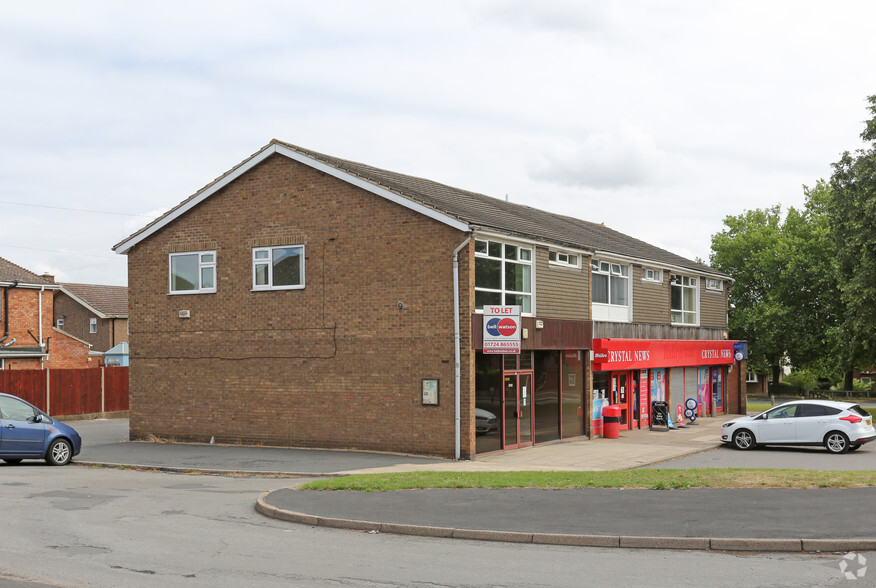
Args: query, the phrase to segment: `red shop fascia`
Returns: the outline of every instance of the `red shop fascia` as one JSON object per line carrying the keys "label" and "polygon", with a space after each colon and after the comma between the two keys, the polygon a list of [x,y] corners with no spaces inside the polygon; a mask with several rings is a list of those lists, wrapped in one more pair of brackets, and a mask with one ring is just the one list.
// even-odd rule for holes
{"label": "red shop fascia", "polygon": [[606,339],[593,339],[593,358],[592,367],[593,371],[613,371],[658,368],[727,365],[734,364],[734,345],[737,341],[719,340],[660,340]]}
{"label": "red shop fascia", "polygon": [[[687,396],[700,400],[696,416],[712,415],[726,411],[725,385],[726,366],[736,363],[734,341],[722,340],[673,340],[593,339],[593,357],[592,361],[594,396],[600,383],[600,396],[594,399],[594,432],[598,433],[600,426],[597,403],[620,406],[621,412],[621,430],[651,425],[651,400],[670,400],[665,385],[672,368],[696,368],[692,386],[687,386],[687,379],[682,377],[681,387],[673,392],[674,403],[679,409]],[[706,390],[699,389],[705,383]],[[676,418],[674,409],[672,419]]]}

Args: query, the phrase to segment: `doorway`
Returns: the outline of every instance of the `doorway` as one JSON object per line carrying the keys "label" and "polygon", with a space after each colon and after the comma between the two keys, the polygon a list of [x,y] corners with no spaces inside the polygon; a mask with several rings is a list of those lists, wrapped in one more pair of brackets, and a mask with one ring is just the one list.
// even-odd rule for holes
{"label": "doorway", "polygon": [[504,449],[510,449],[528,446],[533,444],[532,391],[533,371],[504,373],[503,431],[504,437]]}

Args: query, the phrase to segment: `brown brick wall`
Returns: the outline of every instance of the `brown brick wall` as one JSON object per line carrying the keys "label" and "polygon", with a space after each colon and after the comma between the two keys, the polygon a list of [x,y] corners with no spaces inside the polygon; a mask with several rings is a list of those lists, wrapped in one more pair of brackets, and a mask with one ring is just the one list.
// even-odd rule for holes
{"label": "brown brick wall", "polygon": [[[49,346],[49,358],[45,362],[37,358],[5,359],[5,369],[78,368],[89,367],[87,345],[83,343],[62,335],[53,329],[53,291],[21,287],[10,288],[8,292],[9,306],[9,337],[6,342],[15,341],[8,349],[12,350],[23,347],[39,348],[40,324],[42,322],[42,338]],[[42,299],[42,321],[40,319],[40,299]],[[0,328],[4,327],[0,322]]]}
{"label": "brown brick wall", "polygon": [[[131,304],[131,434],[135,438],[150,434],[183,440],[256,443],[276,445],[354,448],[452,456],[454,451],[454,380],[452,252],[466,236],[461,232],[276,154],[137,246],[129,253],[129,293]],[[252,292],[252,246],[305,244],[305,289]],[[213,294],[168,295],[168,252],[217,250],[217,292]],[[460,254],[462,352],[462,457],[474,455],[470,326],[473,247]],[[421,378],[440,378],[440,407],[421,406]],[[179,310],[190,310],[191,318],[179,319]]]}
{"label": "brown brick wall", "polygon": [[[114,339],[116,328],[114,324],[115,319],[105,319],[90,311],[63,292],[58,291],[54,297],[54,320],[63,317],[64,321],[63,330],[73,336],[91,344],[94,351],[106,351],[118,343],[128,339]],[[97,319],[97,334],[90,333],[90,321],[93,317]]]}

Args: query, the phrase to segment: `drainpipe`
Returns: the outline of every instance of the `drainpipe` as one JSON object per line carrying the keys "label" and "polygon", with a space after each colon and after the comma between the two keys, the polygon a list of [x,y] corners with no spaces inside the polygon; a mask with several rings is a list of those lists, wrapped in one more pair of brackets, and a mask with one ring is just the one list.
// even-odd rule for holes
{"label": "drainpipe", "polygon": [[39,317],[38,321],[39,325],[39,343],[40,347],[44,347],[43,334],[43,324],[42,320],[43,308],[43,294],[45,290],[44,285],[40,290],[38,301],[38,311]]}
{"label": "drainpipe", "polygon": [[0,343],[2,343],[9,337],[9,332],[8,291],[13,288],[17,287],[19,280],[13,280],[13,282],[9,285],[4,288],[3,313],[4,311],[3,325],[4,323],[4,334],[2,338],[0,338]]}
{"label": "drainpipe", "polygon": [[472,240],[470,235],[453,251],[453,286],[454,308],[454,342],[455,364],[455,460],[460,460],[461,430],[461,340],[459,314],[460,310],[459,305],[459,270],[458,253]]}

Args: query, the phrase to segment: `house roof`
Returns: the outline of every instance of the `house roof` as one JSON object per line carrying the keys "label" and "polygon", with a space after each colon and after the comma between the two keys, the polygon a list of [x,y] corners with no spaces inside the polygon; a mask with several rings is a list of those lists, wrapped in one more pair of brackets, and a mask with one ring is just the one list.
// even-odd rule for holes
{"label": "house roof", "polygon": [[62,290],[76,300],[103,318],[122,318],[128,316],[128,287],[89,284],[61,283]]}
{"label": "house roof", "polygon": [[435,181],[381,169],[368,165],[327,155],[275,139],[261,150],[212,182],[168,212],[115,246],[114,250],[123,253],[167,224],[171,222],[271,155],[281,154],[323,171],[462,230],[484,230],[602,254],[612,254],[644,262],[686,269],[726,278],[726,274],[596,223],[558,214],[445,185]]}
{"label": "house roof", "polygon": [[0,284],[6,285],[18,282],[18,286],[55,286],[57,289],[57,284],[51,280],[36,274],[1,257],[0,258]]}

